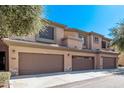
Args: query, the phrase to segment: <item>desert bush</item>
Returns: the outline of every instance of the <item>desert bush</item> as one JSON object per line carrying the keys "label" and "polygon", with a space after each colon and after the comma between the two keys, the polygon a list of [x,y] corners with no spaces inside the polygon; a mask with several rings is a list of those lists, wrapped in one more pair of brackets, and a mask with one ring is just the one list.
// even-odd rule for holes
{"label": "desert bush", "polygon": [[0,72],[0,87],[4,87],[7,83],[7,87],[9,84],[9,82],[11,74],[10,72]]}

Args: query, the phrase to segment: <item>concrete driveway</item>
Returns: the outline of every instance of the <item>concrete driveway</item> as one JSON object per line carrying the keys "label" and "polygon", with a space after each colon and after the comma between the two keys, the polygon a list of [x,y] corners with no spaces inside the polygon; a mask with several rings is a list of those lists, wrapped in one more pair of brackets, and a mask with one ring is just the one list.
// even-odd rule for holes
{"label": "concrete driveway", "polygon": [[71,83],[60,85],[52,87],[55,88],[124,88],[124,71],[123,73],[121,72],[122,73],[118,73],[111,75],[110,75],[103,77],[99,77],[88,80],[84,80]]}
{"label": "concrete driveway", "polygon": [[10,81],[11,87],[12,88],[41,88],[52,87],[64,84],[72,83],[73,82],[85,80],[92,79],[97,77],[101,77],[114,74],[114,73],[118,73],[119,72],[124,71],[124,69],[110,69],[108,70],[90,70],[82,71],[66,72],[62,72],[56,73],[46,74],[32,75],[28,75],[20,76],[12,77]]}

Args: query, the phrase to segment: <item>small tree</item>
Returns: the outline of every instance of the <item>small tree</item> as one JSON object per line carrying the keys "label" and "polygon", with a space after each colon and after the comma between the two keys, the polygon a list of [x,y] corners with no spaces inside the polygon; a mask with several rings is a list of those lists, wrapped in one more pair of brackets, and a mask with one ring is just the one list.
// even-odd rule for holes
{"label": "small tree", "polygon": [[[20,5],[22,6],[17,5],[13,6],[15,5],[6,5],[2,6],[1,4],[0,9],[0,39],[5,37],[9,37],[13,35],[20,36],[25,36],[31,34],[32,34],[39,31],[43,25],[44,24],[44,20],[41,20],[40,16],[42,15],[43,11],[43,7],[38,5]],[[8,72],[0,72],[0,87],[5,87],[4,85],[6,82],[9,86],[10,73]]]}
{"label": "small tree", "polygon": [[109,30],[111,31],[110,36],[111,34],[113,41],[112,39],[111,45],[117,48],[120,52],[124,52],[124,22],[122,21],[121,23],[117,23],[119,24],[115,27]]}
{"label": "small tree", "polygon": [[20,36],[24,35],[28,35],[36,32],[40,30],[42,25],[43,25],[43,23],[40,17],[43,12],[43,7],[39,5],[6,5],[2,6],[1,4],[0,9],[0,36],[1,38],[6,37],[8,37],[14,35]]}

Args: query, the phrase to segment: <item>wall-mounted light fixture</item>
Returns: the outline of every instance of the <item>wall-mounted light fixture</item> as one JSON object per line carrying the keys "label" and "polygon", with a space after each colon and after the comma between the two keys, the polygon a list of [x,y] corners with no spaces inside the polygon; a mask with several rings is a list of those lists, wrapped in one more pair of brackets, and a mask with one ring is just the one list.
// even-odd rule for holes
{"label": "wall-mounted light fixture", "polygon": [[70,56],[69,52],[67,55]]}

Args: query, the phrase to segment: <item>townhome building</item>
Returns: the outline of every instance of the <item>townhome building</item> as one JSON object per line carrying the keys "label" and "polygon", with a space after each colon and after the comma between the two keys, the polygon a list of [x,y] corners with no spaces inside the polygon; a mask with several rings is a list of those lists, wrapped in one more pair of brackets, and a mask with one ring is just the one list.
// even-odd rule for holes
{"label": "townhome building", "polygon": [[65,72],[72,71],[93,70],[96,69],[108,69],[117,68],[118,56],[118,52],[114,51],[110,46],[111,39],[107,38],[100,34],[93,32],[88,32],[73,28],[71,28],[65,25],[55,22],[48,20],[44,22],[48,23],[47,24],[44,29],[40,30],[37,34],[26,36],[14,36],[7,38],[5,38],[1,39],[0,44],[0,70],[10,71],[13,75],[23,75],[40,74],[45,73],[62,72],[67,71]]}

